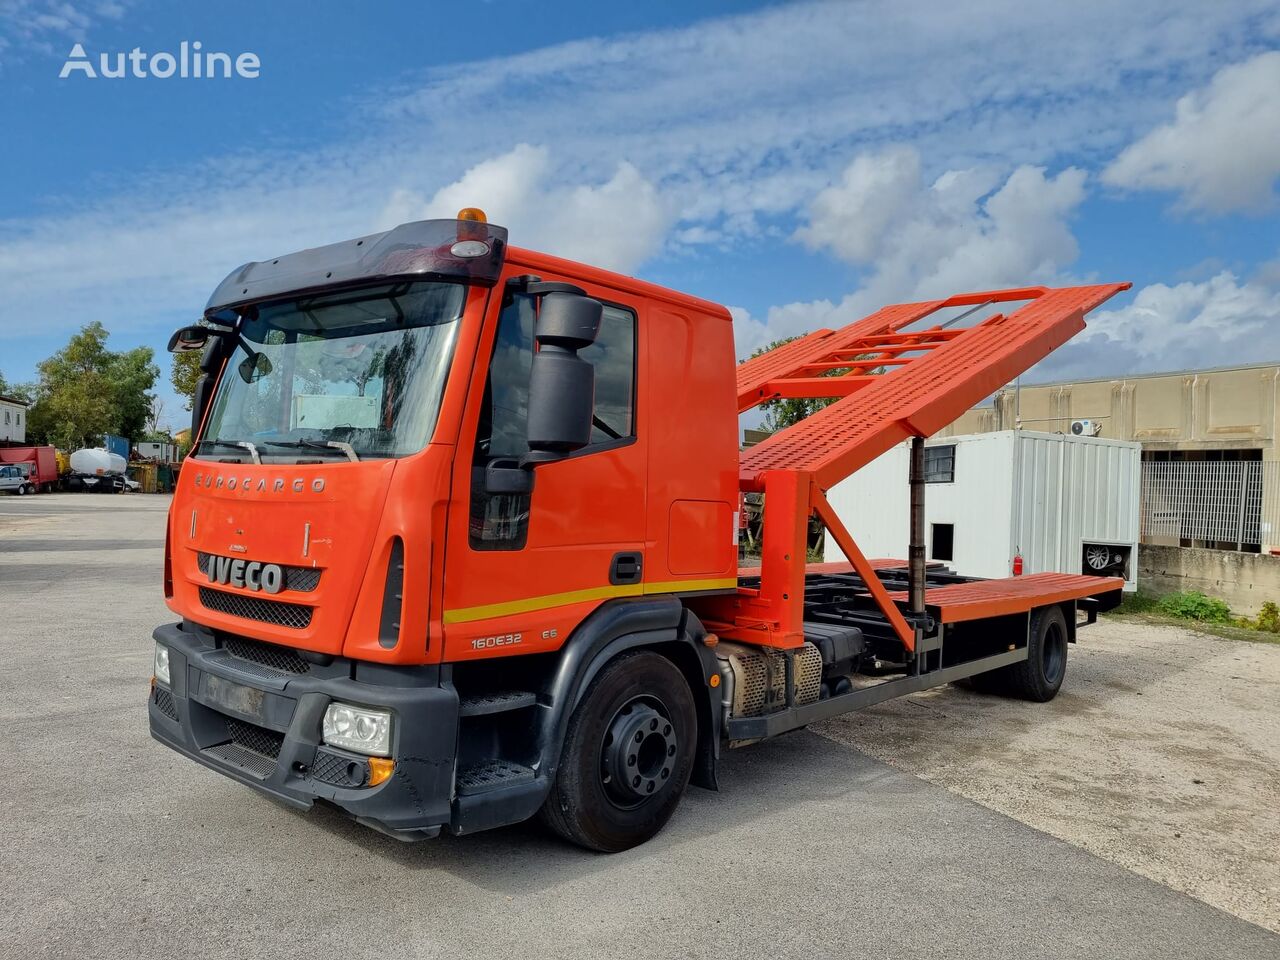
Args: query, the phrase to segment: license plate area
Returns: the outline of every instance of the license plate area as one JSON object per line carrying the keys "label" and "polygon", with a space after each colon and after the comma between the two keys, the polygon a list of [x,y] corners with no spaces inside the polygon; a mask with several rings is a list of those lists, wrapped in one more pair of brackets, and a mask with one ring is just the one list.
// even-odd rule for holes
{"label": "license plate area", "polygon": [[206,705],[225,713],[265,726],[275,726],[269,721],[268,692],[234,682],[215,675],[205,673],[201,687],[201,701]]}

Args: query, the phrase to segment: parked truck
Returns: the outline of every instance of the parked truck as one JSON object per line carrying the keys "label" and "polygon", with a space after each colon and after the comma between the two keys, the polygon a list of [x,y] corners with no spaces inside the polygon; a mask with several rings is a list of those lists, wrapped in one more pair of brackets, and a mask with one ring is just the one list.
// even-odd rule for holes
{"label": "parked truck", "polygon": [[64,483],[69,490],[105,493],[119,493],[125,489],[127,462],[124,457],[104,447],[100,448],[85,448],[73,452],[69,459],[69,470],[64,479]]}
{"label": "parked truck", "polygon": [[49,492],[57,488],[59,477],[58,466],[55,448],[51,446],[23,446],[19,447],[0,447],[0,464],[15,464],[21,467],[34,492]]}
{"label": "parked truck", "polygon": [[[202,350],[188,457],[170,509],[164,564],[164,599],[180,620],[157,627],[149,714],[153,737],[190,758],[297,809],[324,803],[400,840],[470,833],[539,816],[565,839],[598,851],[620,851],[651,838],[667,821],[689,783],[715,789],[719,753],[903,694],[966,678],[1038,702],[1057,694],[1077,627],[1120,600],[1121,579],[1054,574],[985,581],[949,573],[924,558],[923,440],[1084,328],[1083,316],[1127,284],[994,291],[889,307],[837,331],[823,330],[736,365],[731,319],[725,307],[628,277],[509,245],[507,231],[468,208],[455,220],[428,221],[236,268],[214,292],[199,323],[174,332],[170,350]],[[905,560],[868,561],[831,508],[825,491],[903,440],[912,440],[910,541]],[[740,453],[738,414],[774,397],[834,397],[834,404]],[[746,492],[764,493],[763,552],[758,567],[739,569],[736,518]],[[810,516],[826,524],[846,559],[805,565]]]}

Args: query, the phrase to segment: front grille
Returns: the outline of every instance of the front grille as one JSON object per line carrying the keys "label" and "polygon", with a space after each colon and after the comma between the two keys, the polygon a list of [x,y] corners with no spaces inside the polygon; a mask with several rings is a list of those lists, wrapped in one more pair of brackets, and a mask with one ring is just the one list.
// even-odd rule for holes
{"label": "front grille", "polygon": [[258,664],[279,672],[301,674],[309,672],[311,665],[296,652],[288,648],[235,636],[227,636],[223,641],[223,647],[231,656]]}
{"label": "front grille", "polygon": [[221,591],[201,586],[199,590],[200,603],[206,608],[229,615],[264,622],[295,629],[302,629],[311,625],[312,607],[297,605]]}
{"label": "front grille", "polygon": [[207,748],[202,752],[259,779],[265,779],[274,772],[283,743],[283,735],[257,726],[227,717],[225,720],[230,741]]}
{"label": "front grille", "polygon": [[256,725],[227,717],[227,727],[233,743],[243,748],[273,760],[278,759],[284,738],[283,734],[260,727]]}
{"label": "front grille", "polygon": [[[320,581],[322,571],[318,568],[281,565],[283,576],[283,589],[288,591],[305,592],[311,592],[317,589]],[[205,552],[197,552],[197,564],[200,572],[207,576],[209,571],[209,565],[213,555]]]}
{"label": "front grille", "polygon": [[159,711],[169,719],[176,722],[179,719],[175,702],[170,691],[157,685],[154,692],[154,701]]}

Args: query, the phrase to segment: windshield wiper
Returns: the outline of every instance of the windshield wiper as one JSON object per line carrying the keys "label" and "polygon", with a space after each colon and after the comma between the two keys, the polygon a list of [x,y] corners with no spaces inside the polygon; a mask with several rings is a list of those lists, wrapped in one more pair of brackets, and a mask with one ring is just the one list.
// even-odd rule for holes
{"label": "windshield wiper", "polygon": [[308,439],[293,441],[277,441],[265,440],[261,441],[264,445],[284,448],[335,449],[343,453],[349,461],[358,462],[360,458],[350,444],[339,441],[320,441]]}
{"label": "windshield wiper", "polygon": [[247,441],[207,440],[202,440],[200,444],[218,447],[243,449],[248,451],[253,463],[261,465],[261,460],[257,449],[254,444]]}

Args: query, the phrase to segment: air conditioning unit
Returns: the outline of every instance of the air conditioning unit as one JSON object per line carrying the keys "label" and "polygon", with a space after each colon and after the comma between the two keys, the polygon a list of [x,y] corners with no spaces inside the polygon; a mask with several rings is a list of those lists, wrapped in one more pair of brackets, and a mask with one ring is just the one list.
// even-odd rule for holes
{"label": "air conditioning unit", "polygon": [[1101,432],[1102,426],[1101,422],[1087,419],[1080,419],[1071,421],[1070,428],[1071,435],[1082,436],[1098,436]]}

